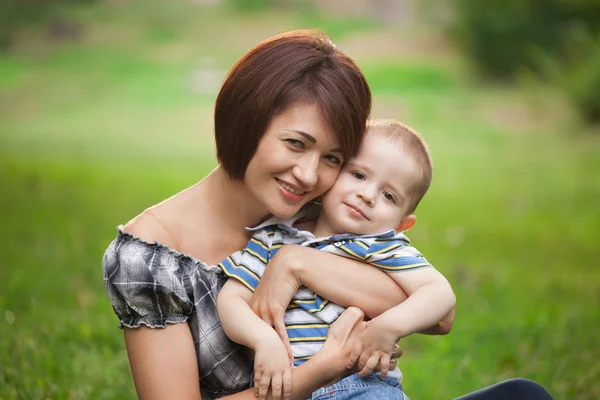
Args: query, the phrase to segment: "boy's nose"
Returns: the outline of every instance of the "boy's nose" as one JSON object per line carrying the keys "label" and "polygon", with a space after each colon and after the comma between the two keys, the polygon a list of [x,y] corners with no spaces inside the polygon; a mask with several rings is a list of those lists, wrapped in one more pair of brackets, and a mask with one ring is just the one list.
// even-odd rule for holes
{"label": "boy's nose", "polygon": [[364,202],[368,205],[372,207],[374,204],[374,196],[370,194],[368,190],[362,190],[357,193],[357,196]]}

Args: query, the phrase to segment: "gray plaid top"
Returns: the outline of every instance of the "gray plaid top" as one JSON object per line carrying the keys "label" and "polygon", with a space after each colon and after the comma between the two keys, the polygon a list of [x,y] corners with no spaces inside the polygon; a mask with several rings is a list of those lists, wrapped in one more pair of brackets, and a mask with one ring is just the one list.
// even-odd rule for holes
{"label": "gray plaid top", "polygon": [[143,324],[152,328],[164,328],[167,324],[187,322],[191,330],[196,350],[202,399],[211,399],[233,394],[251,387],[253,367],[249,350],[229,340],[221,327],[216,308],[216,298],[226,279],[220,268],[209,265],[186,254],[178,252],[163,244],[147,242],[127,232],[119,225],[117,235],[106,251],[102,262],[105,286],[114,311],[120,320],[120,327],[136,328]]}

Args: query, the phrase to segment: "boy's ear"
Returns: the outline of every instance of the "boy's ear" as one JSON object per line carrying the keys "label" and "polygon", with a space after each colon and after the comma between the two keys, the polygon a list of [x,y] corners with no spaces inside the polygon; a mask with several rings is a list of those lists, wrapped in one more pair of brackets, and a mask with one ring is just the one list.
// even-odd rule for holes
{"label": "boy's ear", "polygon": [[397,232],[401,232],[409,230],[415,223],[416,221],[416,216],[413,214],[409,214],[402,219],[398,226],[396,230]]}

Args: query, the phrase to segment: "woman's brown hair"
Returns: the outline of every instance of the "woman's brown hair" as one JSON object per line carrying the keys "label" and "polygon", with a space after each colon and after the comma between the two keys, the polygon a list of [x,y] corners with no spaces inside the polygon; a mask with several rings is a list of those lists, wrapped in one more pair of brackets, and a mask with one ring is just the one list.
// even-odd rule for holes
{"label": "woman's brown hair", "polygon": [[371,93],[363,74],[352,60],[337,49],[328,36],[320,31],[304,30],[284,33],[261,42],[244,55],[231,69],[222,86],[215,104],[215,137],[218,160],[232,178],[242,180],[249,162],[255,153],[259,142],[273,117],[294,104],[304,102],[314,104],[329,127],[334,132],[346,159],[355,154],[363,137],[371,106]]}

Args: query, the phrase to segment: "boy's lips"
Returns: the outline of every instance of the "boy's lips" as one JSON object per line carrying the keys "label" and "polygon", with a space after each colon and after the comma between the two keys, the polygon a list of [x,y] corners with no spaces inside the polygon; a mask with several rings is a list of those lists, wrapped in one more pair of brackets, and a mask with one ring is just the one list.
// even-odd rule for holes
{"label": "boy's lips", "polygon": [[357,214],[359,214],[363,218],[367,220],[369,220],[369,219],[364,213],[361,209],[353,205],[346,203],[344,203],[344,204]]}

